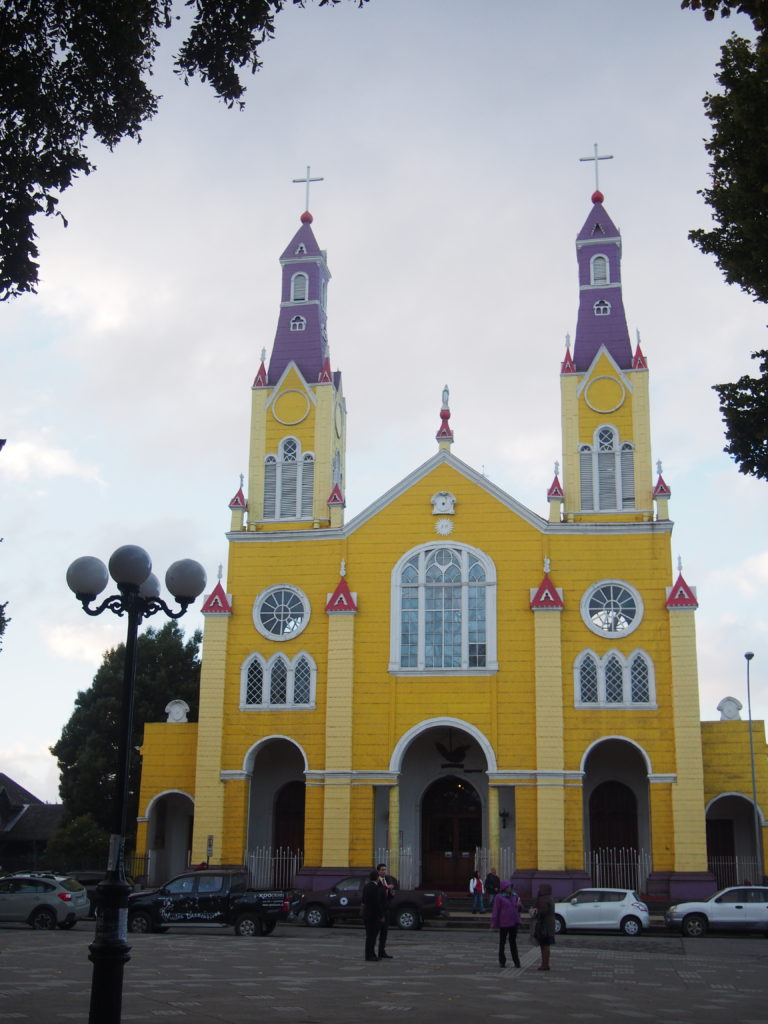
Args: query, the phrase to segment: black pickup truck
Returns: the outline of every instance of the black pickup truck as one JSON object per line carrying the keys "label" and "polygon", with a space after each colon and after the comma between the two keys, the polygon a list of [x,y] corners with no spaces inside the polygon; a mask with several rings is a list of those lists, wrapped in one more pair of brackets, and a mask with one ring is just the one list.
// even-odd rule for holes
{"label": "black pickup truck", "polygon": [[135,933],[166,931],[169,926],[200,924],[234,926],[236,934],[246,936],[265,936],[271,934],[278,920],[285,920],[290,915],[292,899],[298,899],[298,893],[280,890],[257,890],[248,888],[246,873],[242,870],[224,869],[207,869],[187,872],[176,877],[157,889],[134,892],[129,896],[128,917],[128,931]]}
{"label": "black pickup truck", "polygon": [[[297,914],[309,927],[323,927],[331,925],[337,920],[361,920],[362,890],[368,879],[367,873],[344,878],[328,889],[304,892],[297,906]],[[397,890],[388,901],[389,921],[401,929],[411,930],[421,928],[425,919],[449,916],[446,906],[445,892],[438,890]]]}

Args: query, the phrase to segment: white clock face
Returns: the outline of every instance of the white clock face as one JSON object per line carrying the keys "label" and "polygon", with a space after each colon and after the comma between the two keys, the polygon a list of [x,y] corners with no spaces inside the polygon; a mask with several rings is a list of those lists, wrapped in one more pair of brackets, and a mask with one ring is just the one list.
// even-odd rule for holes
{"label": "white clock face", "polygon": [[451,534],[453,530],[453,523],[450,519],[444,518],[439,518],[435,524],[435,529],[438,534],[442,536],[447,536]]}

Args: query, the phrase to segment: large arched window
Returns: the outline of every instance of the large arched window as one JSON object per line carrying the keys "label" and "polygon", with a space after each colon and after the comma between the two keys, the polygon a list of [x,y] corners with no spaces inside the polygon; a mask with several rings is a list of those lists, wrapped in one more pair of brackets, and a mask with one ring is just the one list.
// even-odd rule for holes
{"label": "large arched window", "polygon": [[313,659],[307,653],[303,652],[291,659],[279,652],[267,661],[258,653],[251,654],[241,666],[241,683],[240,710],[274,710],[284,708],[299,709],[313,707],[315,703],[316,667]]}
{"label": "large arched window", "polygon": [[495,598],[495,567],[488,557],[476,549],[457,545],[429,545],[410,552],[402,558],[392,573],[392,618],[390,671],[429,674],[457,674],[476,671],[496,671]]}
{"label": "large arched window", "polygon": [[582,445],[579,450],[580,462],[581,506],[583,510],[615,511],[635,508],[634,463],[634,445],[629,442],[620,442],[617,430],[609,425],[602,425],[595,432],[593,445]]}
{"label": "large arched window", "polygon": [[609,652],[602,658],[590,650],[582,652],[577,658],[574,667],[575,707],[594,707],[606,708],[646,706],[655,708],[655,691],[652,660],[643,651],[635,651],[628,658],[616,651]]}
{"label": "large arched window", "polygon": [[277,454],[270,454],[265,457],[264,498],[264,519],[308,519],[313,517],[314,457],[312,453],[302,453],[300,444],[296,438],[288,437],[282,440]]}

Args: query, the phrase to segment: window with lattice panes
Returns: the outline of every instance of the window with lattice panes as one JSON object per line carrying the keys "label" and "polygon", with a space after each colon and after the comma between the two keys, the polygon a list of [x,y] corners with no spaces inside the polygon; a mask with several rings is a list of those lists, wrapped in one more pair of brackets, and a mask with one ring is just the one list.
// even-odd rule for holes
{"label": "window with lattice panes", "polygon": [[492,563],[477,551],[461,546],[436,545],[423,547],[400,562],[393,575],[393,620],[398,624],[393,633],[391,670],[410,669],[427,673],[437,673],[488,668],[495,659],[495,637],[490,621],[492,612],[495,620],[495,605],[489,597],[489,575],[493,577]]}
{"label": "window with lattice panes", "polygon": [[587,655],[582,661],[579,670],[579,680],[578,680],[580,699],[582,703],[596,703],[598,699],[597,674],[597,669],[594,657]]}
{"label": "window with lattice panes", "polygon": [[314,707],[316,675],[315,664],[309,653],[303,652],[291,659],[283,654],[272,657],[268,662],[261,654],[253,654],[244,662],[241,671],[241,692],[240,709],[245,710],[297,709]]}
{"label": "window with lattice panes", "polygon": [[643,651],[636,651],[628,658],[615,650],[601,657],[591,651],[585,651],[575,661],[574,676],[575,703],[577,707],[627,708],[656,707],[652,660]]}

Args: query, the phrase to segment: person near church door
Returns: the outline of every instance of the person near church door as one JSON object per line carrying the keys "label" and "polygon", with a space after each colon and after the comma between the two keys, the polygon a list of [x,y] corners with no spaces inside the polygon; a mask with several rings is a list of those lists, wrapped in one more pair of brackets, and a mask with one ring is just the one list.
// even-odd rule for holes
{"label": "person near church door", "polygon": [[384,915],[378,938],[378,959],[393,959],[391,955],[386,952],[386,944],[388,933],[389,911],[389,902],[392,898],[397,887],[397,879],[387,874],[387,865],[381,862],[376,869],[378,882],[384,892]]}
{"label": "person near church door", "polygon": [[379,958],[376,953],[376,942],[386,915],[385,892],[378,879],[378,872],[374,870],[370,872],[368,881],[363,888],[362,895],[362,914],[365,931],[365,960],[378,962]]}
{"label": "person near church door", "polygon": [[516,968],[521,967],[517,944],[517,933],[520,922],[520,912],[522,908],[522,903],[509,880],[500,881],[501,892],[494,898],[490,927],[499,930],[498,958],[500,967],[506,967],[506,946],[508,942],[513,963]]}
{"label": "person near church door", "polygon": [[472,914],[482,913],[484,909],[483,905],[484,883],[478,871],[475,871],[469,882],[469,892],[472,897]]}
{"label": "person near church door", "polygon": [[501,883],[495,867],[491,867],[489,872],[486,877],[484,883],[486,898],[486,910],[490,910],[494,901],[495,896],[501,890]]}

